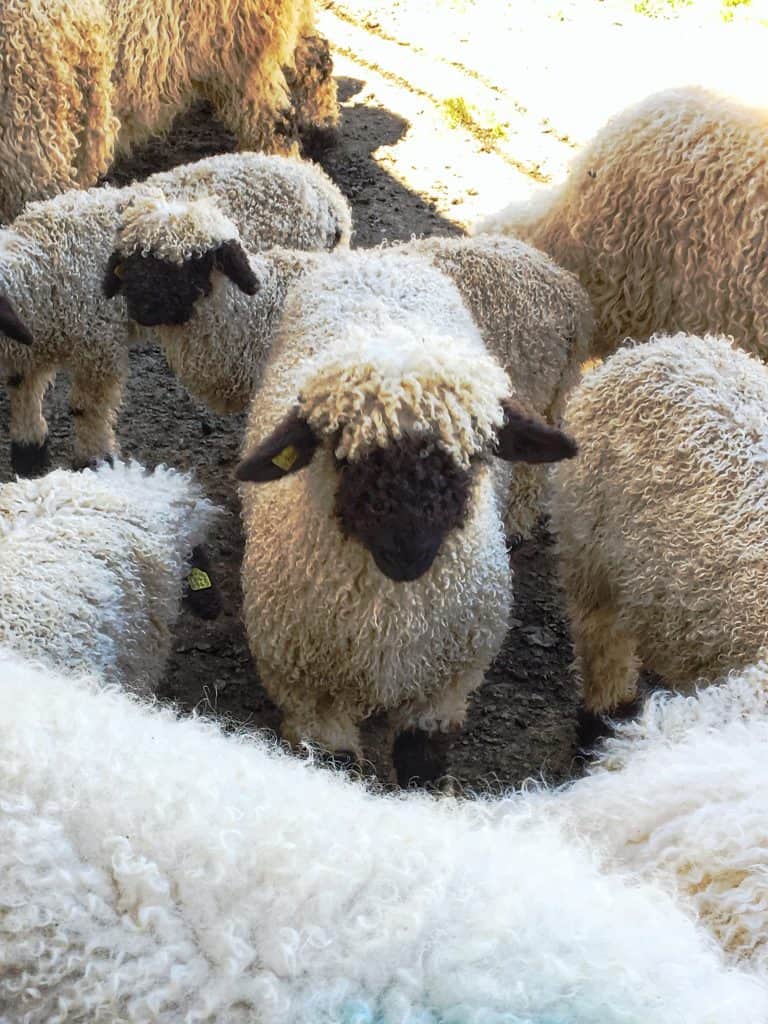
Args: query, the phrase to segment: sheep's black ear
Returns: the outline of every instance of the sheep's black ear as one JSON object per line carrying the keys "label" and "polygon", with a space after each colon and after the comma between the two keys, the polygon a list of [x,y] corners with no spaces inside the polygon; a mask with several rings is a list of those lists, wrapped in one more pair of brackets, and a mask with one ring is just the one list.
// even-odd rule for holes
{"label": "sheep's black ear", "polygon": [[509,398],[502,402],[505,416],[504,423],[498,432],[495,453],[499,458],[509,462],[548,463],[574,457],[578,451],[575,441],[566,434],[551,426]]}
{"label": "sheep's black ear", "polygon": [[102,291],[105,298],[110,299],[114,298],[119,292],[122,286],[121,275],[121,263],[123,259],[122,255],[115,251],[110,256],[105,271],[102,282]]}
{"label": "sheep's black ear", "polygon": [[258,483],[276,480],[299,470],[308,465],[312,458],[319,442],[311,428],[300,416],[299,411],[295,409],[285,417],[269,437],[249,452],[237,468],[236,477],[241,481]]}
{"label": "sheep's black ear", "polygon": [[234,239],[221,244],[216,251],[216,265],[218,269],[232,280],[245,294],[254,295],[259,290],[260,284],[250,265],[247,255],[239,242]]}
{"label": "sheep's black ear", "polygon": [[28,345],[33,342],[32,334],[18,316],[9,301],[0,296],[0,333],[5,335],[9,338],[22,344]]}

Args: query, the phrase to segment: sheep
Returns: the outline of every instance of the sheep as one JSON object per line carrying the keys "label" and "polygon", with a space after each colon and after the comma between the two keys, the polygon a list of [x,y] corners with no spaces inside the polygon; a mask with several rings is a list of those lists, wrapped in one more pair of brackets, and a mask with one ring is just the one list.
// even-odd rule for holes
{"label": "sheep", "polygon": [[[299,248],[326,247],[348,244],[350,228],[349,206],[320,168],[289,159],[252,154],[215,156],[150,178],[145,183],[120,189],[103,188],[69,193],[41,203],[31,204],[9,229],[0,232],[0,362],[8,375],[12,466],[17,473],[29,476],[47,467],[47,426],[42,409],[43,394],[59,367],[71,375],[70,405],[74,417],[75,465],[86,465],[117,452],[114,428],[127,369],[128,347],[148,338],[125,319],[122,301],[110,305],[100,292],[106,264],[113,279],[119,272],[119,260],[110,260],[119,221],[131,201],[146,212],[168,207],[178,195],[203,202],[209,194],[216,194],[218,211],[212,221],[226,234],[232,221],[250,249],[281,243]],[[223,238],[215,255],[215,267],[246,289],[255,285],[236,243]],[[194,273],[172,263],[165,272],[175,279],[179,295],[186,289],[196,294]],[[194,251],[195,239],[175,237],[177,252]]]}
{"label": "sheep", "polygon": [[595,355],[606,356],[627,336],[644,342],[653,332],[732,335],[740,347],[762,358],[768,357],[768,303],[765,297],[764,253],[768,244],[768,197],[763,186],[768,172],[768,116],[764,110],[746,107],[697,86],[659,92],[611,120],[577,156],[565,183],[536,196],[529,204],[514,204],[480,224],[476,230],[512,233],[546,252],[561,265],[577,274],[590,296],[596,315]]}
{"label": "sheep", "polygon": [[246,542],[242,575],[246,631],[263,685],[283,711],[283,735],[294,744],[310,740],[345,761],[362,756],[358,723],[377,708],[390,710],[398,732],[431,733],[457,728],[465,718],[467,696],[480,685],[505,636],[511,597],[502,515],[512,462],[545,463],[575,455],[571,439],[533,416],[519,403],[508,377],[488,351],[454,283],[423,258],[387,249],[334,255],[290,287],[269,357],[250,407],[243,461],[238,467]]}
{"label": "sheep", "polygon": [[[511,239],[429,238],[387,248],[425,259],[453,279],[482,333],[486,345],[512,377],[518,397],[553,424],[561,415],[567,392],[577,380],[581,363],[589,356],[592,322],[588,299],[576,280],[531,247]],[[259,283],[256,297],[230,289],[200,291],[180,312],[177,284],[164,278],[164,261],[139,260],[135,266],[124,265],[119,285],[129,316],[142,326],[155,326],[169,365],[189,391],[217,413],[234,413],[245,409],[258,383],[281,314],[288,288],[297,277],[317,267],[322,256],[276,250],[250,257],[250,267]],[[206,220],[192,204],[180,205],[164,226],[151,210],[143,221],[141,210],[117,231],[117,257],[128,248],[139,248],[145,254],[162,256],[169,245],[173,249],[179,221],[186,220],[185,234],[196,234],[205,250]],[[541,511],[544,475],[538,466],[517,467],[506,523],[511,536],[529,537]],[[207,247],[213,253],[220,243],[221,233],[211,233]],[[236,237],[233,225],[229,237]]]}
{"label": "sheep", "polygon": [[192,1024],[456,1024],[733,1024],[762,1024],[768,1017],[767,987],[745,970],[727,969],[713,941],[658,887],[599,870],[594,850],[523,809],[493,821],[494,802],[386,796],[281,752],[257,738],[223,734],[213,723],[143,704],[99,679],[71,679],[35,668],[2,651],[3,700],[0,704],[0,1017],[25,1024]]}
{"label": "sheep", "polygon": [[326,41],[315,33],[312,0],[175,0],[159,6],[146,0],[45,0],[32,4],[26,0],[3,0],[0,19],[0,219],[12,220],[28,201],[48,198],[72,188],[94,186],[118,153],[125,154],[150,135],[163,132],[196,98],[210,101],[220,119],[236,135],[240,148],[296,154],[298,130],[331,130],[338,120],[336,88]]}
{"label": "sheep", "polygon": [[558,561],[583,680],[585,705],[594,714],[612,710],[634,698],[640,662],[674,687],[685,688],[701,678],[711,680],[754,661],[768,634],[768,534],[765,503],[768,492],[768,369],[724,339],[679,334],[621,350],[583,379],[567,406],[564,424],[579,443],[580,458],[553,473],[552,522],[558,541]]}
{"label": "sheep", "polygon": [[188,552],[201,543],[216,511],[188,476],[160,466],[150,474],[135,462],[76,473],[59,469],[38,480],[21,480],[0,486],[0,563],[4,567],[0,587],[0,645],[70,672],[95,672],[146,693],[159,681],[170,646],[170,635],[177,616]]}
{"label": "sheep", "polygon": [[616,726],[619,733],[608,741],[588,776],[563,790],[546,796],[546,802],[571,832],[596,843],[606,867],[659,883],[712,931],[733,962],[753,969],[768,981],[768,707],[768,666],[764,661],[730,676],[724,682],[699,691],[694,696],[657,694],[650,698],[639,721]]}

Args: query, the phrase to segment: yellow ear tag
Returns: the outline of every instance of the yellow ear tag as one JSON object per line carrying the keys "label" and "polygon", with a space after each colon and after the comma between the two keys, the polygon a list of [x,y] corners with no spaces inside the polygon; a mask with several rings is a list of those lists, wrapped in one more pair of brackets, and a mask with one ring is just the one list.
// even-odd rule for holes
{"label": "yellow ear tag", "polygon": [[298,450],[292,445],[288,445],[272,458],[271,462],[286,473],[293,467],[299,456]]}
{"label": "yellow ear tag", "polygon": [[209,575],[202,570],[197,568],[193,568],[188,575],[188,583],[191,591],[197,591],[209,589],[213,586]]}

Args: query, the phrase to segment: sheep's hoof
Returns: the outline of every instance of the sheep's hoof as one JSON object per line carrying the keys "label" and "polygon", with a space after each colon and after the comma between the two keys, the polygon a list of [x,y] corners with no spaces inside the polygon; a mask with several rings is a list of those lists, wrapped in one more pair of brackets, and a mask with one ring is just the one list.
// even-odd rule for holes
{"label": "sheep's hoof", "polygon": [[577,739],[579,750],[584,756],[592,753],[599,742],[612,734],[612,725],[608,718],[582,707],[578,710],[577,721]]}
{"label": "sheep's hoof", "polygon": [[398,784],[402,788],[434,788],[446,774],[448,747],[451,739],[444,733],[430,734],[422,730],[407,730],[396,737],[393,748],[392,757]]}
{"label": "sheep's hoof", "polygon": [[40,476],[46,473],[50,465],[49,444],[47,439],[41,444],[29,443],[12,441],[10,455],[11,470],[20,477],[33,477]]}
{"label": "sheep's hoof", "polygon": [[310,159],[315,158],[337,145],[340,136],[336,128],[311,127],[306,129],[302,129],[300,133],[300,144],[302,156]]}
{"label": "sheep's hoof", "polygon": [[216,619],[222,610],[221,594],[212,577],[210,560],[205,546],[199,545],[193,549],[184,598],[184,603],[195,616],[205,620]]}
{"label": "sheep's hoof", "polygon": [[80,472],[86,470],[97,470],[105,465],[114,468],[114,458],[112,454],[107,454],[100,458],[82,459],[75,458],[73,461],[73,471]]}

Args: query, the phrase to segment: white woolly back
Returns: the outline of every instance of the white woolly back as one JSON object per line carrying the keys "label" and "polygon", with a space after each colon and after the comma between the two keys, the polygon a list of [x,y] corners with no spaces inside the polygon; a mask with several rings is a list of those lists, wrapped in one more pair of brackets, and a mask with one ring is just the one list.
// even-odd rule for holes
{"label": "white woolly back", "polygon": [[116,250],[126,256],[137,253],[153,256],[179,264],[192,257],[198,256],[230,240],[240,240],[236,225],[218,209],[214,198],[206,197],[195,200],[167,199],[160,189],[151,188],[141,191],[123,212],[119,229]]}

